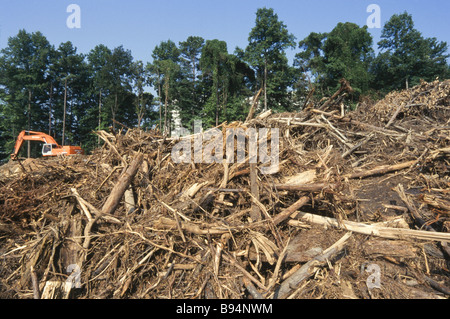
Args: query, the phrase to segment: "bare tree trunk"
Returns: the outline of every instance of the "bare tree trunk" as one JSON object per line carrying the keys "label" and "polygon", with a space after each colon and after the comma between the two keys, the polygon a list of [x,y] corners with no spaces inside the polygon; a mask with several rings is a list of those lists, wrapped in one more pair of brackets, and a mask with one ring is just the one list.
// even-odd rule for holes
{"label": "bare tree trunk", "polygon": [[49,129],[48,134],[51,135],[52,135],[51,131],[52,125],[51,121],[52,117],[52,100],[53,90],[52,81],[50,84],[50,91],[49,98],[50,96],[49,105]]}
{"label": "bare tree trunk", "polygon": [[[31,95],[32,97],[31,89],[28,89],[28,125],[28,129],[30,132],[31,128]],[[31,154],[31,150],[30,141],[28,141],[27,146],[27,157],[30,158]]]}
{"label": "bare tree trunk", "polygon": [[217,96],[216,103],[216,117],[215,122],[217,127],[219,124],[219,111],[220,103],[218,88],[216,91],[216,98]]}
{"label": "bare tree trunk", "polygon": [[[192,93],[193,103],[197,102],[196,101],[196,63],[195,56],[193,56],[192,58],[191,56],[192,70],[193,79],[192,82]],[[192,105],[191,110],[192,120],[194,119],[195,113],[195,105]],[[194,131],[194,121],[192,121],[192,131]]]}
{"label": "bare tree trunk", "polygon": [[267,58],[265,58],[264,75],[264,111],[268,110],[267,109]]}
{"label": "bare tree trunk", "polygon": [[140,129],[142,117],[143,112],[142,108],[141,93],[139,92],[137,97],[138,111],[138,121],[137,128]]}
{"label": "bare tree trunk", "polygon": [[216,117],[215,122],[217,127],[219,124],[219,109],[220,105],[219,90],[219,72],[218,67],[216,62],[215,71],[216,83],[215,87],[216,85]]}
{"label": "bare tree trunk", "polygon": [[[98,124],[98,128],[100,131],[101,125],[101,117],[102,101],[102,89],[100,89],[99,96],[99,107]],[[98,146],[100,146],[100,136],[98,136]]]}
{"label": "bare tree trunk", "polygon": [[164,87],[165,85],[165,102],[164,119],[164,133],[166,133],[168,129],[167,126],[167,122],[168,104],[168,97],[169,87],[170,75],[167,75],[167,77]]}
{"label": "bare tree trunk", "polygon": [[228,93],[228,84],[227,84],[223,91],[223,99],[222,104],[223,114],[225,118],[225,120],[227,120],[226,113],[227,113],[227,109]]}
{"label": "bare tree trunk", "polygon": [[115,126],[116,112],[118,108],[118,95],[116,91],[115,95],[115,99],[114,108],[112,112],[113,126],[113,130],[115,130]]}
{"label": "bare tree trunk", "polygon": [[62,146],[64,146],[65,142],[65,128],[66,116],[66,112],[67,94],[67,77],[65,80],[64,103],[64,107],[63,118],[63,123],[62,140]]}
{"label": "bare tree trunk", "polygon": [[159,129],[162,133],[162,108],[161,91],[161,81],[159,71],[158,72],[158,86],[159,104]]}

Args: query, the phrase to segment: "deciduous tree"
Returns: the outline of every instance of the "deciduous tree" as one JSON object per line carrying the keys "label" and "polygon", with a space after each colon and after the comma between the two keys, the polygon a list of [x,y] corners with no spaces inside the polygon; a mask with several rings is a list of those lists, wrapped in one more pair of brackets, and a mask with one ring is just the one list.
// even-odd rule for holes
{"label": "deciduous tree", "polygon": [[447,52],[448,47],[446,42],[440,42],[435,38],[424,38],[421,33],[414,26],[414,22],[412,16],[406,12],[402,14],[394,14],[384,26],[382,32],[381,39],[378,43],[378,46],[381,51],[374,63],[373,70],[375,77],[373,86],[377,88],[385,91],[410,87],[419,83],[421,78],[427,81],[431,81],[438,77],[445,78],[448,68],[447,59],[449,56]]}
{"label": "deciduous tree", "polygon": [[[270,8],[259,8],[256,13],[256,18],[255,25],[252,29],[249,35],[249,43],[243,56],[245,60],[255,71],[259,87],[264,89],[264,110],[269,107],[276,108],[283,102],[279,99],[287,94],[288,87],[292,85],[291,78],[285,75],[290,73],[285,51],[286,49],[295,47],[295,38],[293,34],[289,33],[287,27],[283,22],[279,20],[278,15]],[[280,97],[274,93],[283,93]]]}

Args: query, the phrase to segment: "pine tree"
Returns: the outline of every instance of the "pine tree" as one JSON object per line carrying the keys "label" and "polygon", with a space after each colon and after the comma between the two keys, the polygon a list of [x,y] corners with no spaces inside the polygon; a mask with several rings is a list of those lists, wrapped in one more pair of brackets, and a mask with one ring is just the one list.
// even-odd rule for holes
{"label": "pine tree", "polygon": [[[8,45],[0,53],[0,100],[4,101],[0,105],[0,129],[5,146],[4,150],[12,150],[17,134],[22,130],[43,130],[47,128],[48,122],[48,90],[47,92],[50,59],[54,49],[50,44],[44,35],[40,32],[28,33],[24,30],[20,30],[17,35],[8,39]],[[31,144],[27,142],[27,157],[31,156]]]}

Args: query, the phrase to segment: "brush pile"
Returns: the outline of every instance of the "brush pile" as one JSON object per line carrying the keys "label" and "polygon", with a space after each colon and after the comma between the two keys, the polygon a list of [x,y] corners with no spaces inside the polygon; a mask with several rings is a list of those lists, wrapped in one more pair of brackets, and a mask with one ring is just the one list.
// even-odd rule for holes
{"label": "brush pile", "polygon": [[[0,169],[0,298],[153,299],[249,299],[322,298],[326,299],[361,298],[387,299],[392,298],[448,298],[450,294],[450,81],[422,84],[409,90],[391,93],[379,102],[360,104],[356,111],[344,113],[341,97],[349,87],[348,82],[325,103],[305,102],[305,108],[297,113],[273,114],[269,111],[241,122],[224,123],[214,130],[226,139],[226,129],[272,129],[267,136],[268,154],[276,145],[271,141],[278,141],[279,153],[276,169],[264,175],[265,163],[248,161],[250,154],[247,150],[245,161],[218,161],[214,162],[174,161],[174,152],[183,140],[193,146],[199,134],[178,138],[162,136],[159,132],[124,128],[113,132],[96,132],[104,144],[91,155],[49,159],[29,159],[5,164]],[[203,154],[218,155],[218,149],[210,147],[210,141],[202,139]],[[239,151],[237,142],[233,151]]]}

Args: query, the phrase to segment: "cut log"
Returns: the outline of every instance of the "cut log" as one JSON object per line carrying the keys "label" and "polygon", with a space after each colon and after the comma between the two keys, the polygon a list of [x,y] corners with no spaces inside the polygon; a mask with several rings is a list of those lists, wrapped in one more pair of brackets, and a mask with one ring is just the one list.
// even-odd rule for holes
{"label": "cut log", "polygon": [[417,160],[412,160],[414,161],[410,161],[394,165],[387,165],[379,166],[373,169],[367,171],[359,172],[351,174],[344,175],[343,178],[353,179],[358,178],[363,178],[376,175],[381,175],[390,172],[400,170],[411,167],[417,163]]}
{"label": "cut log", "polygon": [[247,117],[245,122],[246,122],[250,121],[253,117],[257,106],[258,100],[259,102],[259,97],[262,91],[262,89],[260,89],[255,96],[254,96],[252,105],[250,109]]}
{"label": "cut log", "polygon": [[[255,163],[251,163],[250,166],[250,183],[251,193],[254,198],[258,201],[259,201],[259,188],[257,180],[257,176],[256,165]],[[256,204],[252,202],[252,209],[250,213],[250,215],[252,219],[252,221],[257,221],[261,220],[261,213],[259,208]]]}
{"label": "cut log", "polygon": [[329,188],[333,188],[337,185],[333,184],[325,183],[315,183],[313,184],[296,184],[298,185],[292,184],[277,184],[272,187],[276,188],[278,190],[294,191],[313,192],[319,192],[325,189]]}
{"label": "cut log", "polygon": [[113,214],[118,206],[125,192],[131,183],[139,168],[142,162],[143,158],[143,154],[139,153],[134,159],[126,171],[120,176],[119,180],[114,187],[111,193],[103,206],[102,210],[102,214]]}
{"label": "cut log", "polygon": [[277,299],[284,299],[288,297],[291,293],[299,287],[302,282],[314,274],[316,267],[321,266],[327,264],[327,261],[331,259],[339,253],[346,245],[347,240],[351,237],[351,232],[347,233],[339,240],[320,255],[311,260],[304,265],[292,275],[284,281],[282,283],[275,293],[274,298]]}
{"label": "cut log", "polygon": [[36,272],[35,271],[33,267],[31,267],[31,275],[33,290],[33,298],[36,299],[40,299],[39,283]]}
{"label": "cut log", "polygon": [[368,256],[372,258],[381,257],[404,258],[413,258],[417,257],[417,249],[410,243],[405,241],[399,240],[383,240],[373,239],[364,243],[363,248],[364,253]]}
{"label": "cut log", "polygon": [[[366,224],[343,220],[339,222],[337,219],[301,212],[296,216],[302,220],[300,221],[305,221],[326,226],[342,229],[368,235],[391,239],[414,239],[436,241],[450,242],[450,233],[434,232],[409,229],[382,227],[382,226]],[[290,220],[288,225],[295,226],[298,221],[296,220]]]}
{"label": "cut log", "polygon": [[73,284],[69,282],[55,281],[47,281],[43,290],[42,294],[41,299],[68,299],[71,291],[72,285]]}
{"label": "cut log", "polygon": [[419,195],[419,199],[431,206],[440,209],[440,212],[445,214],[450,215],[450,202],[437,196],[434,196],[425,194],[420,196]]}
{"label": "cut log", "polygon": [[[295,245],[289,244],[287,249],[285,258],[283,258],[283,263],[304,263],[319,255],[324,251],[319,247],[315,247],[310,249],[306,251],[299,251],[295,249]],[[262,262],[269,262],[266,256],[263,254],[258,255],[252,246],[249,251],[249,260],[256,261],[259,257]]]}
{"label": "cut log", "polygon": [[135,203],[133,190],[130,184],[124,194],[124,198],[126,214],[130,214],[131,213],[136,209],[136,205]]}
{"label": "cut log", "polygon": [[285,220],[291,215],[296,212],[296,211],[307,203],[309,202],[310,198],[305,196],[306,197],[302,197],[292,205],[287,208],[273,218],[273,222],[275,226],[279,224]]}

